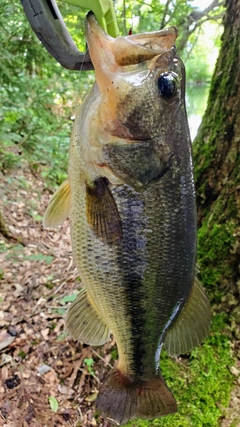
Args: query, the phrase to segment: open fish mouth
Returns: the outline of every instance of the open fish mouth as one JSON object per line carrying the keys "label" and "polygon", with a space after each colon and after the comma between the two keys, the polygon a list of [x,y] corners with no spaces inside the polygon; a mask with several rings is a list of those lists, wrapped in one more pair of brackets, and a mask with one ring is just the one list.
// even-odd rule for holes
{"label": "open fish mouth", "polygon": [[149,60],[171,49],[175,42],[177,37],[177,28],[173,26],[163,30],[149,33],[132,35],[125,37],[120,36],[115,39],[105,33],[98,24],[93,13],[89,12],[87,16],[86,31],[86,38],[92,62],[93,62],[96,74],[96,79],[100,87],[103,87],[106,79],[106,74],[110,72],[115,73],[118,68],[127,66],[138,65],[142,62]]}

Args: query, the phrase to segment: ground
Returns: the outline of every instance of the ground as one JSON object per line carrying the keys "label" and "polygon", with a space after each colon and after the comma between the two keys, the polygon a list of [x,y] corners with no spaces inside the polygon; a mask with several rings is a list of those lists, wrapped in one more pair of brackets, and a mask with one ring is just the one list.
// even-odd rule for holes
{"label": "ground", "polygon": [[[0,382],[0,426],[21,427],[94,426],[105,427],[109,424],[95,413],[94,403],[100,384],[116,360],[116,350],[114,339],[102,347],[94,348],[76,342],[66,335],[64,328],[64,316],[71,301],[80,287],[80,281],[73,261],[70,242],[69,225],[67,220],[61,228],[43,230],[42,225],[42,216],[46,208],[50,195],[40,177],[33,176],[27,168],[10,175],[1,176],[0,190],[1,194],[1,209],[8,225],[9,230],[16,240],[11,242],[0,236],[0,365],[1,369]],[[236,379],[229,408],[221,419],[221,427],[240,426],[240,368],[239,361],[231,368]]]}
{"label": "ground", "polygon": [[[112,361],[111,351],[114,347],[114,340],[96,351],[90,347],[77,343],[68,337],[64,331],[64,315],[69,304],[67,297],[74,295],[79,287],[78,274],[73,262],[70,241],[68,221],[59,229],[42,230],[42,216],[50,197],[49,192],[43,192],[43,183],[36,179],[27,170],[23,175],[21,170],[21,174],[2,178],[1,189],[4,215],[10,231],[21,243],[10,243],[5,239],[1,239],[0,269],[0,296],[1,300],[0,317],[0,365],[2,369],[0,383],[0,425],[16,427],[25,426],[37,427],[50,426],[103,426],[103,422],[94,418],[94,409],[91,402],[96,396],[99,384],[110,368]],[[58,408],[54,407],[58,401]]]}

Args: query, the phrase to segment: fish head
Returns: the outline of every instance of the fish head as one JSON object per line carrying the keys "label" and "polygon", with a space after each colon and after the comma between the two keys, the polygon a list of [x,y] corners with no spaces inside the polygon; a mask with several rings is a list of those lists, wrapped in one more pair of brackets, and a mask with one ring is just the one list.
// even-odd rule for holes
{"label": "fish head", "polygon": [[184,139],[189,141],[189,134],[185,106],[185,75],[183,63],[178,56],[174,45],[177,35],[176,27],[151,33],[146,33],[122,37],[113,38],[105,34],[96,21],[93,14],[89,14],[87,20],[87,27],[86,36],[91,58],[95,69],[96,79],[101,95],[101,101],[98,107],[98,115],[101,126],[108,135],[107,143],[103,149],[105,161],[125,182],[142,186],[146,185],[162,176],[166,171],[172,158],[175,154],[179,156],[184,147],[179,141]]}

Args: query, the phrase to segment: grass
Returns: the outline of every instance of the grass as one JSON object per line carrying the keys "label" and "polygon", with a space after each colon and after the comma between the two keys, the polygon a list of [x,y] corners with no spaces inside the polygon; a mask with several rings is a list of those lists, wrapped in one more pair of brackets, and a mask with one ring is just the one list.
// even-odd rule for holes
{"label": "grass", "polygon": [[222,331],[225,324],[225,318],[223,314],[214,316],[211,331],[209,336],[202,346],[195,348],[188,357],[176,360],[169,358],[164,351],[161,356],[161,371],[168,385],[172,391],[176,399],[178,406],[178,413],[151,421],[147,421],[138,419],[128,423],[127,427],[213,427],[218,426],[219,419],[222,415],[224,408],[228,406],[231,391],[233,383],[233,377],[228,368],[234,363],[230,348],[230,340]]}

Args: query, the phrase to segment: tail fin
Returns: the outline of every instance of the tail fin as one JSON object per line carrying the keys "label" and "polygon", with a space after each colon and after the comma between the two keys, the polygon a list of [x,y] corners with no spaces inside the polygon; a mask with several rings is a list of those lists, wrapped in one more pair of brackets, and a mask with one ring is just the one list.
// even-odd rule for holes
{"label": "tail fin", "polygon": [[102,416],[106,417],[113,421],[118,425],[121,425],[127,423],[129,419],[137,417],[148,419],[152,419],[176,412],[177,410],[177,406],[174,398],[171,392],[168,388],[164,380],[160,375],[147,381],[133,380],[125,376],[115,367],[110,373],[106,381],[101,388],[96,403],[96,408],[100,411]]}

